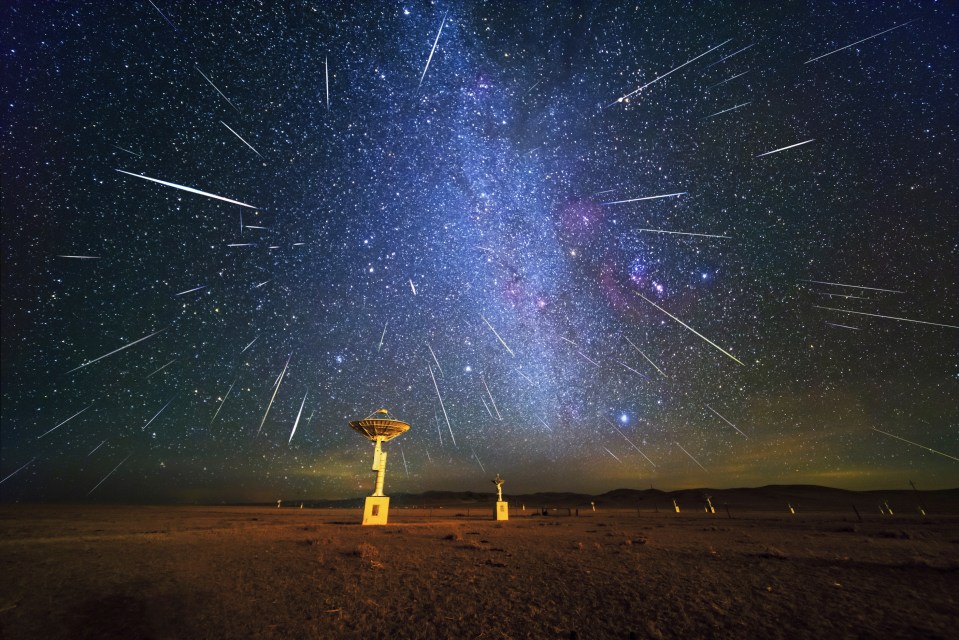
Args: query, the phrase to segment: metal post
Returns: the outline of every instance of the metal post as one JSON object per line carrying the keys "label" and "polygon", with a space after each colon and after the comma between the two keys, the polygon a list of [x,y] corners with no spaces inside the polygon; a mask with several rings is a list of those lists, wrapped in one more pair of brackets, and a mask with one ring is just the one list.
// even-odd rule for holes
{"label": "metal post", "polygon": [[384,496],[383,490],[385,479],[385,473],[387,458],[387,452],[380,450],[380,441],[377,440],[376,445],[378,453],[376,457],[378,461],[375,490],[373,494],[374,497],[379,497]]}

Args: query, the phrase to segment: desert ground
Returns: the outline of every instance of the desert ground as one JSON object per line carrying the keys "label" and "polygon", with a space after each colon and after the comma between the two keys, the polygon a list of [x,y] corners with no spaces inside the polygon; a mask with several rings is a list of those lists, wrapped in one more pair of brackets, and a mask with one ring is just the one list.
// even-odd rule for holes
{"label": "desert ground", "polygon": [[13,505],[0,505],[0,638],[846,638],[959,638],[959,517],[955,515],[882,514],[818,513],[722,512],[580,508],[579,516],[511,504],[510,521],[496,523],[490,509],[392,509],[386,527],[361,527],[359,509]]}

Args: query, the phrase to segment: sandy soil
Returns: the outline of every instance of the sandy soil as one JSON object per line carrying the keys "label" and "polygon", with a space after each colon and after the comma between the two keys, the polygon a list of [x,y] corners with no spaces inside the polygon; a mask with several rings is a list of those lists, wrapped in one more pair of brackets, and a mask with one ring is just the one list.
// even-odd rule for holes
{"label": "sandy soil", "polygon": [[581,510],[581,517],[541,516],[515,510],[508,522],[498,523],[472,509],[469,519],[451,510],[392,510],[389,526],[359,527],[360,511],[231,507],[160,507],[0,506],[0,637],[5,638],[913,638],[959,638],[959,517],[866,517],[866,522],[835,514],[738,514],[733,520],[723,515]]}

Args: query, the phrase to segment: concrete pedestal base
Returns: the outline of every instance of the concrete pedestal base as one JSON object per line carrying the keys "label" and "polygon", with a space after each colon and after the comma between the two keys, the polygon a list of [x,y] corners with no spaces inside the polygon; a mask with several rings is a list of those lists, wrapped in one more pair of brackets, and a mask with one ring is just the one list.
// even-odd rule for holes
{"label": "concrete pedestal base", "polygon": [[385,496],[371,496],[366,498],[363,515],[362,525],[386,525],[388,520],[389,497]]}
{"label": "concrete pedestal base", "polygon": [[495,508],[495,519],[498,521],[503,521],[508,520],[508,501],[497,501]]}

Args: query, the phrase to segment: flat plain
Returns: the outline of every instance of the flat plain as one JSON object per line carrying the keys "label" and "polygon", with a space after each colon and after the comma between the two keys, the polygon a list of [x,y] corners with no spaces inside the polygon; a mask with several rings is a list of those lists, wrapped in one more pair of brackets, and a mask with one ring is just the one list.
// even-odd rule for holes
{"label": "flat plain", "polygon": [[683,512],[647,509],[549,510],[512,508],[509,522],[494,522],[491,508],[392,509],[386,527],[361,527],[359,509],[215,507],[0,505],[0,638],[888,638],[959,638],[959,517],[955,515],[855,515],[851,513]]}

